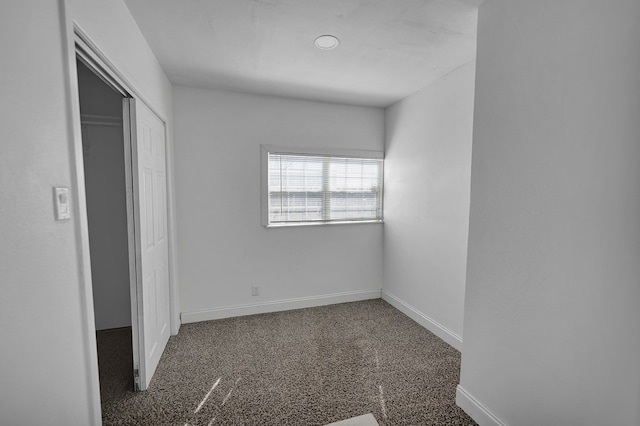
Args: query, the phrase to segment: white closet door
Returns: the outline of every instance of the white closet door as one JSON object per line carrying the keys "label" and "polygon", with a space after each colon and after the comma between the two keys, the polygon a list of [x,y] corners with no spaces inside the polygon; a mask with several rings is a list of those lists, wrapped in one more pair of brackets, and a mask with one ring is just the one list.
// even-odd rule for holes
{"label": "white closet door", "polygon": [[170,336],[170,310],[167,227],[165,125],[154,113],[141,102],[134,99],[125,99],[130,116],[132,178],[135,245],[136,294],[132,299],[132,312],[138,313],[133,320],[134,372],[136,376],[136,387],[139,391],[147,389]]}

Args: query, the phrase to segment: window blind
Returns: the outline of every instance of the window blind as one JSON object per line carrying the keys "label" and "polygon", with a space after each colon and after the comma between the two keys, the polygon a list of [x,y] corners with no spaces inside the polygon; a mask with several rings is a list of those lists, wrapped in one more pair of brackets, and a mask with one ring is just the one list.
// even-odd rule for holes
{"label": "window blind", "polygon": [[383,160],[378,158],[357,158],[321,155],[268,153],[268,212],[269,224],[280,224],[295,223],[299,224],[371,221],[382,222]]}

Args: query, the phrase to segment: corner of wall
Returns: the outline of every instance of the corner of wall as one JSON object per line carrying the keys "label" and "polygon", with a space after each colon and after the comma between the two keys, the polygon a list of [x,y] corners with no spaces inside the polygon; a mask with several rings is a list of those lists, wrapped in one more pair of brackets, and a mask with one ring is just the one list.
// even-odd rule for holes
{"label": "corner of wall", "polygon": [[461,408],[481,426],[508,426],[496,416],[487,408],[459,384],[456,389],[456,404]]}
{"label": "corner of wall", "polygon": [[405,301],[391,294],[383,289],[382,294],[382,299],[396,308],[422,326],[440,338],[460,352],[462,351],[463,344],[462,337],[453,332],[443,325],[418,310]]}

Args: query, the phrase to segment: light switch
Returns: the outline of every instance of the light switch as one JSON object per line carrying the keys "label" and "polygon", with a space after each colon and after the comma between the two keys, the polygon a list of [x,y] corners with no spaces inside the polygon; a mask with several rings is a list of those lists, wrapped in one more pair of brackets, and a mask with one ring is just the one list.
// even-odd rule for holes
{"label": "light switch", "polygon": [[70,219],[69,189],[65,187],[54,187],[55,207],[56,219],[57,221]]}

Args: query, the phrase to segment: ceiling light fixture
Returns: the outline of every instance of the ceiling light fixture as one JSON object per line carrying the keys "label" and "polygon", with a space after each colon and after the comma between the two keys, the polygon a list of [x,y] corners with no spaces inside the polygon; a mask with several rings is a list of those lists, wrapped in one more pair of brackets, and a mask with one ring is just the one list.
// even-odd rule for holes
{"label": "ceiling light fixture", "polygon": [[338,38],[332,35],[321,35],[315,39],[314,43],[317,48],[323,50],[330,50],[336,48],[339,44]]}

